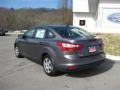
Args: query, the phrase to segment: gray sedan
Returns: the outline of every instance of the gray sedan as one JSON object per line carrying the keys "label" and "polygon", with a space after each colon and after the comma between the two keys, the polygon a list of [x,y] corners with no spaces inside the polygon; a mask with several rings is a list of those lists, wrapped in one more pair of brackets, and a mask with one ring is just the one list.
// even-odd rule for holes
{"label": "gray sedan", "polygon": [[60,71],[65,72],[77,71],[90,68],[93,67],[99,66],[105,59],[105,55],[103,49],[104,44],[103,43],[102,39],[95,37],[97,36],[92,35],[88,32],[80,28],[72,26],[60,25],[47,25],[45,26],[36,26],[31,28],[26,32],[22,35],[19,35],[14,44],[15,52],[16,57],[26,57],[34,60],[38,60],[43,66],[43,68],[46,74],[52,76],[57,74],[59,70]]}

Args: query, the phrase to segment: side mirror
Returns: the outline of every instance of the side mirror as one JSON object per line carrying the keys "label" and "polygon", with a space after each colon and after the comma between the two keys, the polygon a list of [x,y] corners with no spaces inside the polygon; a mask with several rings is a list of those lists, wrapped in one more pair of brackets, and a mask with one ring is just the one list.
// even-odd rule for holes
{"label": "side mirror", "polygon": [[24,37],[24,35],[18,35],[18,38],[23,39]]}

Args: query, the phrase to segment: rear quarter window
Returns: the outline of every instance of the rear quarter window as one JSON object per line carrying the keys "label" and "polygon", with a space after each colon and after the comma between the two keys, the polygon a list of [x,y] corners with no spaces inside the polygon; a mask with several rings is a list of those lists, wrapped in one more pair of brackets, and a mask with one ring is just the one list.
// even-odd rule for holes
{"label": "rear quarter window", "polygon": [[47,31],[46,38],[54,38],[55,37],[54,33],[48,30]]}

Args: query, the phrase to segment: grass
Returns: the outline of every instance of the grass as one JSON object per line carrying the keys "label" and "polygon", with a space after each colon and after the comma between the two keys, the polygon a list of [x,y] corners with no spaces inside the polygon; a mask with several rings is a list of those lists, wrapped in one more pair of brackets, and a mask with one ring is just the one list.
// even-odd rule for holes
{"label": "grass", "polygon": [[111,55],[120,56],[120,34],[95,34],[98,36],[102,38],[104,42],[104,48],[106,53]]}

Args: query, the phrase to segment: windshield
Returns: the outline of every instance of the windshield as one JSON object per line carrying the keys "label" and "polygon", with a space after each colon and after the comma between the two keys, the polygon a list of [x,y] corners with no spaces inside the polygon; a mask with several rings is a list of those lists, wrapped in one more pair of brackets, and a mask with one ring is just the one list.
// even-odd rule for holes
{"label": "windshield", "polygon": [[87,37],[95,37],[88,32],[87,31],[80,28],[72,27],[58,27],[60,28],[55,28],[55,30],[58,34],[64,38],[74,38]]}

